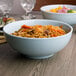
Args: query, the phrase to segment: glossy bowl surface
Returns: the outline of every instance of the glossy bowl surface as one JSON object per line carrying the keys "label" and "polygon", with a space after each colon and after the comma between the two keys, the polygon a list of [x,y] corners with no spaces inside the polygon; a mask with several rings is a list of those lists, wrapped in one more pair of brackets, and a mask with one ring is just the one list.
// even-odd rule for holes
{"label": "glossy bowl surface", "polygon": [[[36,19],[32,20],[27,20],[17,21],[6,25],[3,29],[4,32],[8,43],[9,43],[12,48],[25,55],[31,58],[38,59],[42,59],[47,58],[52,56],[56,53],[64,48],[68,43],[71,37],[73,29],[69,24],[63,22],[50,20]],[[10,34],[13,33],[15,31],[19,30],[20,28],[23,24],[30,25],[32,26],[37,24],[42,25],[49,25],[49,24],[57,26],[63,25],[63,29],[67,31],[68,33],[62,36],[55,37],[49,38],[30,38],[18,37]]]}
{"label": "glossy bowl surface", "polygon": [[44,19],[56,20],[65,22],[71,25],[75,25],[76,23],[76,13],[56,13],[48,12],[46,11],[54,8],[57,8],[59,6],[63,6],[76,10],[76,5],[72,5],[64,4],[58,4],[56,5],[50,5],[42,6],[40,9],[42,13]]}

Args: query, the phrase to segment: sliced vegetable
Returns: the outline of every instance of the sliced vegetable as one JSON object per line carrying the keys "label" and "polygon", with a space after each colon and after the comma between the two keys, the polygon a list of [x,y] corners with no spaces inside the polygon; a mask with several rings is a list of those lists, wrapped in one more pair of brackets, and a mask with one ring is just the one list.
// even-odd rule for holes
{"label": "sliced vegetable", "polygon": [[33,28],[31,26],[23,25],[22,24],[22,28],[31,29]]}
{"label": "sliced vegetable", "polygon": [[68,10],[68,13],[76,13],[76,11],[74,10]]}
{"label": "sliced vegetable", "polygon": [[63,25],[60,25],[62,26],[58,26],[61,28],[63,28]]}
{"label": "sliced vegetable", "polygon": [[6,22],[7,20],[6,16],[5,18],[4,16],[3,21]]}
{"label": "sliced vegetable", "polygon": [[2,19],[0,19],[0,25],[2,25]]}
{"label": "sliced vegetable", "polygon": [[48,12],[59,13],[76,13],[76,10],[74,10],[70,8],[63,6],[57,6],[59,7],[48,10]]}
{"label": "sliced vegetable", "polygon": [[23,29],[22,32],[25,32],[26,30],[27,29]]}
{"label": "sliced vegetable", "polygon": [[7,21],[11,21],[11,20],[15,21],[15,19],[13,18],[7,18]]}
{"label": "sliced vegetable", "polygon": [[41,26],[43,25],[38,25],[39,28],[43,27]]}

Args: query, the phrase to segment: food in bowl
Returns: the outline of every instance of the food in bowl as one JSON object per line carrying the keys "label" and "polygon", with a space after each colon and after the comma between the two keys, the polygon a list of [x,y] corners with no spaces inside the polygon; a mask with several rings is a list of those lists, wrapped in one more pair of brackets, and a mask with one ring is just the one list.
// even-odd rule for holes
{"label": "food in bowl", "polygon": [[[37,59],[44,59],[52,56],[56,53],[63,49],[68,43],[69,42],[72,35],[73,28],[69,24],[59,21],[52,20],[42,19],[35,19],[33,20],[27,20],[17,21],[6,25],[3,29],[5,36],[7,41],[14,50],[13,51],[15,50],[21,53],[30,58]],[[58,26],[63,25],[63,29],[67,32],[65,35],[55,37],[45,38],[33,38],[23,37],[11,35],[11,33],[14,33],[15,31],[20,29],[24,24],[31,26],[39,24],[40,25],[44,25],[42,26],[47,25],[51,25],[49,24],[56,26]]]}
{"label": "food in bowl", "polygon": [[11,17],[7,18],[8,17],[2,17],[4,18],[0,18],[0,27],[2,27],[9,23],[10,23],[17,21],[15,19]]}
{"label": "food in bowl", "polygon": [[66,34],[65,30],[62,29],[62,26],[46,25],[42,26],[43,25],[36,25],[32,26],[22,25],[20,29],[19,30],[14,32],[14,33],[11,34],[13,35],[23,37],[36,38],[47,38],[54,37],[61,36]]}
{"label": "food in bowl", "polygon": [[48,12],[59,13],[76,13],[76,10],[74,10],[64,6],[58,6],[58,7],[53,9],[47,10]]}
{"label": "food in bowl", "polygon": [[[73,12],[75,12],[76,8],[76,5],[70,5],[66,4],[68,5],[64,4],[57,4],[55,5],[50,5],[42,6],[40,9],[42,13],[44,19],[47,19],[61,21],[67,23],[71,25],[75,25],[76,23],[76,13]],[[59,7],[59,6],[63,7],[64,6],[73,10],[68,10],[69,13],[60,13],[48,12],[47,10],[53,9]],[[60,12],[62,12],[61,10]],[[72,11],[73,13],[71,13]],[[60,9],[61,9],[61,8],[60,7]]]}

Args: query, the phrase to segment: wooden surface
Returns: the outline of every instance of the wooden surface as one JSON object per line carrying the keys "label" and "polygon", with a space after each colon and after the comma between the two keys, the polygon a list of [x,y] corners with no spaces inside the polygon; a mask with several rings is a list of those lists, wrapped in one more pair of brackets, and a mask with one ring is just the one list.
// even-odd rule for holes
{"label": "wooden surface", "polygon": [[76,33],[73,33],[72,37],[68,45],[62,50],[56,54],[52,57],[47,59],[41,60],[35,60],[27,58],[11,48],[8,44],[9,43],[1,44],[0,47],[0,76],[76,76]]}
{"label": "wooden surface", "polygon": [[4,34],[2,36],[0,33],[0,44],[3,43],[7,42],[6,41]]}
{"label": "wooden surface", "polygon": [[0,45],[0,76],[76,76],[76,35],[74,32],[72,38],[67,46],[61,51],[56,54],[51,58],[50,58],[43,60],[32,60],[27,58],[14,50],[7,44],[4,44]]}

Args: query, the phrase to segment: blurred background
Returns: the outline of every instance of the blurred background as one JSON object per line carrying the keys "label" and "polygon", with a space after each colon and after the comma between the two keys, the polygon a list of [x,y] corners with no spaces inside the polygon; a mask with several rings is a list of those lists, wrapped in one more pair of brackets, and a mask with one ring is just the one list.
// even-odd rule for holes
{"label": "blurred background", "polygon": [[[72,4],[76,5],[76,0],[36,0],[36,4],[34,9],[32,10],[39,11],[41,6],[51,4]],[[12,11],[13,14],[24,14],[25,11],[23,9],[20,5],[19,0],[14,0],[14,3]]]}

